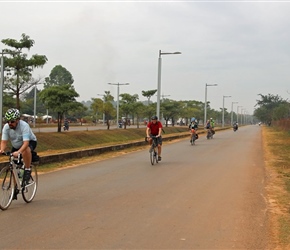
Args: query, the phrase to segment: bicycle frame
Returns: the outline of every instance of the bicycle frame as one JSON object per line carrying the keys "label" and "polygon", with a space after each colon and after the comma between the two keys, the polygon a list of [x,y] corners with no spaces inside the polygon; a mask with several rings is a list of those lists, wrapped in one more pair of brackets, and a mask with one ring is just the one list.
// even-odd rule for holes
{"label": "bicycle frame", "polygon": [[20,154],[17,160],[17,163],[15,163],[14,156],[13,158],[12,154],[8,153],[6,154],[10,154],[9,159],[10,172],[11,170],[12,172],[14,181],[17,186],[18,190],[21,191],[22,183],[20,180],[19,175],[18,177],[18,172],[17,170],[21,168],[23,165],[22,161],[21,163],[21,159]]}
{"label": "bicycle frame", "polygon": [[158,147],[157,137],[152,137],[152,148],[154,149]]}
{"label": "bicycle frame", "polygon": [[150,160],[152,165],[154,165],[155,162],[158,163],[158,137],[154,136],[150,136],[152,140],[152,143],[150,149]]}

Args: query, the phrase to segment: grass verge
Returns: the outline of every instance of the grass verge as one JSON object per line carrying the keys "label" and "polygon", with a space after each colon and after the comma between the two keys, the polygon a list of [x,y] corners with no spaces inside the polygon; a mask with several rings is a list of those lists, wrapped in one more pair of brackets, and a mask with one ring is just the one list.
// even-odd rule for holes
{"label": "grass verge", "polygon": [[290,133],[279,129],[275,127],[263,127],[262,129],[264,150],[265,161],[269,179],[267,185],[267,191],[269,199],[269,203],[271,216],[271,222],[273,230],[275,242],[279,245],[279,249],[290,249],[290,178],[290,156],[289,152],[290,146]]}
{"label": "grass verge", "polygon": [[[37,138],[38,142],[36,150],[40,156],[72,151],[80,149],[86,149],[94,147],[113,145],[143,140],[146,134],[145,132],[145,128],[132,128],[128,129],[121,129],[103,130],[81,131],[75,131],[56,133],[58,132],[46,133],[36,133]],[[163,137],[174,134],[178,133],[182,133],[188,131],[187,127],[165,127]]]}
{"label": "grass verge", "polygon": [[[145,139],[145,128],[141,129],[119,130],[88,131],[64,133],[37,133],[38,142],[37,151],[40,156],[43,155],[54,154],[95,147],[139,141]],[[100,161],[105,159],[114,157],[131,152],[142,150],[149,146],[145,144],[144,146],[132,147],[117,151],[113,151],[94,156],[84,157],[77,159],[72,159],[57,163],[41,164],[39,171],[41,173],[60,170],[65,168],[77,166],[81,164],[90,163],[93,161]],[[187,127],[169,127],[164,129],[165,132],[162,137],[169,137],[177,133],[188,134],[188,130]],[[174,141],[167,141],[162,144],[172,143]],[[69,143],[69,147],[62,148],[68,143]],[[82,140],[78,139],[82,136]]]}

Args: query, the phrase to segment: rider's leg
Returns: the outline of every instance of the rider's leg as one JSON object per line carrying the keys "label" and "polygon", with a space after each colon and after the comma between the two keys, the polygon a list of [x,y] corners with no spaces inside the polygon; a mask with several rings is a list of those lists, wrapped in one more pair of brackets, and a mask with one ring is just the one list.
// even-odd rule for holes
{"label": "rider's leg", "polygon": [[162,137],[159,137],[158,140],[158,160],[161,161],[161,157],[162,145]]}
{"label": "rider's leg", "polygon": [[162,145],[158,144],[158,156],[161,156],[161,146]]}
{"label": "rider's leg", "polygon": [[22,153],[22,155],[25,167],[23,178],[23,183],[24,181],[25,185],[29,182],[31,175],[31,169],[32,155],[32,151],[36,148],[37,142],[35,141],[29,141],[29,145]]}
{"label": "rider's leg", "polygon": [[22,152],[23,160],[25,165],[25,169],[30,168],[32,159],[32,156],[30,147],[28,147]]}

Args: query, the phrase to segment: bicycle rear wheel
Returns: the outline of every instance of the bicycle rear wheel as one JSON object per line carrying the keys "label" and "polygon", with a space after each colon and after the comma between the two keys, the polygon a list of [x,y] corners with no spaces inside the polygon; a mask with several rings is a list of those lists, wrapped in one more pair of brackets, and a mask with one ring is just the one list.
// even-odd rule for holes
{"label": "bicycle rear wheel", "polygon": [[37,190],[38,182],[38,176],[36,166],[32,165],[31,168],[31,175],[30,179],[28,183],[25,187],[22,188],[22,196],[25,202],[30,203],[34,198]]}
{"label": "bicycle rear wheel", "polygon": [[0,207],[2,210],[6,210],[10,205],[12,202],[13,196],[15,191],[14,186],[15,186],[14,183],[13,174],[9,166],[4,166],[0,171],[0,181],[1,185],[0,192]]}

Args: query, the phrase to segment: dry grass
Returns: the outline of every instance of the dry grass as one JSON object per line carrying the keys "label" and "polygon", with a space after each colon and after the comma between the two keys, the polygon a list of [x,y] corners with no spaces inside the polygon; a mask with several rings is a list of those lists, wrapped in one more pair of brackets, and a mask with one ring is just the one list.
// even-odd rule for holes
{"label": "dry grass", "polygon": [[[39,169],[39,174],[48,172],[61,170],[65,168],[77,167],[79,165],[93,162],[100,161],[110,158],[115,157],[126,154],[131,152],[143,150],[149,146],[147,145],[143,145],[145,146],[132,147],[128,148],[118,151],[113,151],[104,153],[99,155],[87,157],[84,157],[80,159],[76,159],[66,160],[65,162],[46,164],[42,164],[40,168]],[[169,136],[175,133],[184,133],[188,134],[187,129],[185,133],[183,129],[178,128],[180,129],[176,130],[172,129],[167,131],[167,135],[165,136]],[[174,139],[176,140],[164,141],[163,144],[171,144],[181,139]],[[52,151],[55,153],[62,152],[66,152],[69,150],[65,149],[59,149],[61,150],[56,150]],[[144,133],[144,128],[143,131]],[[47,154],[48,150],[46,153]]]}
{"label": "dry grass", "polygon": [[278,245],[280,249],[290,249],[290,178],[290,156],[289,152],[290,146],[290,136],[288,132],[271,127],[262,127],[265,162],[269,178],[267,185],[267,190],[269,199],[269,203],[271,215],[271,220],[275,241]]}
{"label": "dry grass", "polygon": [[[145,132],[145,128],[131,128],[129,129],[121,129],[103,130],[81,131],[75,131],[56,133],[58,132],[46,133],[37,133],[38,144],[36,150],[40,156],[66,152],[81,149],[86,149],[90,148],[103,146],[112,145],[137,141],[144,140],[146,134]],[[165,137],[171,134],[182,133],[187,131],[187,127],[164,127],[165,132],[163,136]]]}

